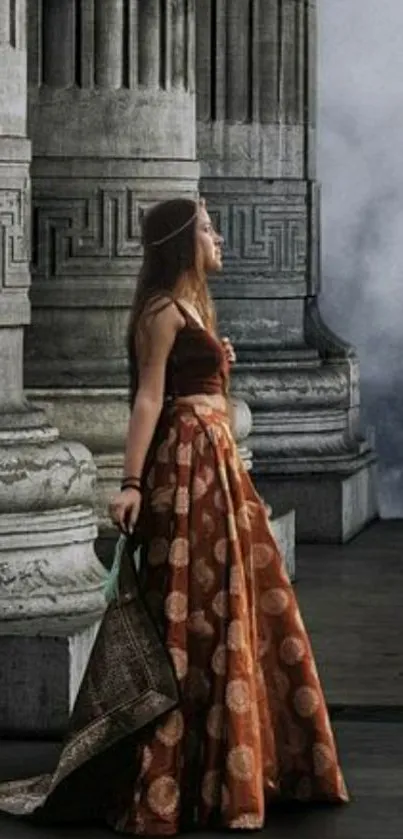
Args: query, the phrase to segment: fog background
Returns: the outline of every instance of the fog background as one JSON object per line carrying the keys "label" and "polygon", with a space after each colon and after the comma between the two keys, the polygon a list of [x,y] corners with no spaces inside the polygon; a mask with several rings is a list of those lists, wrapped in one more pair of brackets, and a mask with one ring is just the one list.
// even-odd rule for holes
{"label": "fog background", "polygon": [[380,492],[381,514],[386,517],[403,517],[403,401],[402,384],[403,362],[403,0],[319,0],[319,89],[318,174],[323,190],[323,288],[321,307],[327,323],[342,337],[352,342],[358,350],[361,372],[362,423],[375,427],[377,448],[380,459]]}

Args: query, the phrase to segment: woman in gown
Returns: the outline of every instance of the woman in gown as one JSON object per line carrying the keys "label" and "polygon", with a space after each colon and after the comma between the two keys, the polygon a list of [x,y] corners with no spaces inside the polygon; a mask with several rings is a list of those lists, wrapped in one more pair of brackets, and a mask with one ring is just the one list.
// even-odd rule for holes
{"label": "woman in gown", "polygon": [[[173,835],[187,826],[257,829],[269,820],[271,803],[289,801],[342,803],[348,800],[326,707],[309,640],[262,501],[240,459],[232,434],[227,399],[229,368],[235,357],[229,340],[219,340],[206,275],[221,268],[221,239],[213,228],[204,203],[176,198],[153,207],[143,222],[144,261],[135,294],[129,330],[132,407],[128,430],[122,488],[110,504],[111,519],[127,537],[117,582],[117,594],[107,610],[82,683],[59,764],[53,775],[0,787],[0,809],[61,818],[100,813],[115,830],[134,835]],[[133,549],[140,545],[139,571],[133,567]]]}

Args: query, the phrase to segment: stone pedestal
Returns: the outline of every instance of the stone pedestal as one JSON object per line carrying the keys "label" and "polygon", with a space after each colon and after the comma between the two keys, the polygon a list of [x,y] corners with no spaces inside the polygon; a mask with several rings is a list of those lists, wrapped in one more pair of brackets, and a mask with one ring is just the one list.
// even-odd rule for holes
{"label": "stone pedestal", "polygon": [[[290,579],[294,581],[296,576],[295,559],[295,511],[284,506],[281,512],[269,506],[267,508],[267,512],[273,534],[278,543]],[[238,446],[239,452],[248,470],[252,470],[253,462],[253,454],[249,446],[252,436],[253,423],[251,411],[245,401],[236,397],[232,397],[233,433]]]}
{"label": "stone pedestal", "polygon": [[[225,240],[224,275],[212,283],[222,329],[235,343],[238,361],[233,378],[234,393],[247,401],[253,413],[253,432],[250,443],[254,454],[254,473],[260,489],[271,505],[296,508],[297,538],[307,540],[346,540],[376,514],[374,483],[375,454],[359,429],[358,363],[353,349],[331,334],[321,320],[318,305],[320,286],[320,194],[315,172],[316,77],[316,3],[312,0],[269,0],[247,3],[204,0],[197,5],[197,145],[202,177],[200,189]],[[318,518],[317,509],[325,510]]]}
{"label": "stone pedestal", "polygon": [[128,386],[125,348],[127,321],[141,259],[140,222],[142,214],[156,201],[178,196],[196,197],[200,170],[196,160],[194,69],[194,0],[146,0],[97,0],[42,4],[41,0],[29,0],[28,81],[28,125],[33,147],[32,181],[33,201],[32,323],[26,334],[25,379],[29,394],[55,416],[63,434],[70,434],[88,445],[99,463],[99,498],[106,499],[112,478],[116,488],[116,450],[122,451],[121,429],[126,423],[127,404],[120,391]]}
{"label": "stone pedestal", "polygon": [[12,735],[25,738],[58,739],[65,733],[67,720],[72,709],[100,622],[91,616],[66,615],[59,618],[44,618],[5,622],[0,624],[0,663],[1,681],[0,704],[0,736]]}
{"label": "stone pedestal", "polygon": [[[15,696],[30,696],[31,676],[35,674],[36,695],[29,699],[32,718],[57,704],[60,680],[65,680],[71,695],[90,649],[89,637],[93,635],[105,605],[102,590],[104,572],[95,555],[93,545],[96,534],[96,520],[93,508],[95,466],[89,451],[81,444],[61,440],[57,428],[49,424],[45,415],[25,400],[23,390],[23,329],[29,322],[30,187],[31,147],[26,138],[26,9],[24,0],[4,0],[0,20],[0,377],[2,385],[0,395],[0,656],[0,730],[18,734]],[[60,660],[53,681],[49,679],[43,656],[46,640],[39,656],[36,639],[43,632],[45,620],[66,620],[72,617],[84,622],[88,628],[87,641],[83,641],[79,654],[69,640],[70,629],[65,636],[67,654]],[[16,653],[29,645],[29,658]],[[68,702],[64,707],[65,719],[69,708]]]}
{"label": "stone pedestal", "polygon": [[252,470],[253,454],[249,446],[250,438],[252,430],[252,414],[246,401],[232,396],[230,399],[231,406],[233,431],[234,437],[237,443],[238,450],[241,457],[248,470]]}
{"label": "stone pedestal", "polygon": [[296,577],[295,546],[295,510],[289,509],[285,512],[275,516],[271,515],[270,518],[271,529],[280,549],[290,581],[295,581]]}

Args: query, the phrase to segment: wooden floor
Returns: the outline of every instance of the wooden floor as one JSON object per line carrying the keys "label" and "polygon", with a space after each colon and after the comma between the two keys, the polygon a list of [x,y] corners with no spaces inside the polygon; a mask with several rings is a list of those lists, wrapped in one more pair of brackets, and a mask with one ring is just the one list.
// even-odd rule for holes
{"label": "wooden floor", "polygon": [[394,706],[403,708],[403,521],[377,522],[346,546],[301,546],[298,551],[296,592],[311,639],[329,705],[389,708],[389,715]]}
{"label": "wooden floor", "polygon": [[[331,712],[343,768],[352,799],[348,806],[268,814],[267,826],[261,835],[263,839],[403,839],[403,521],[376,523],[347,546],[303,546],[298,549],[296,591],[311,639]],[[0,745],[0,778],[28,776],[51,768],[58,747],[51,744],[13,743],[3,741]],[[104,839],[113,835],[109,830],[95,828],[36,829],[20,821],[0,817],[0,839]],[[198,833],[199,839],[213,839],[213,834]]]}

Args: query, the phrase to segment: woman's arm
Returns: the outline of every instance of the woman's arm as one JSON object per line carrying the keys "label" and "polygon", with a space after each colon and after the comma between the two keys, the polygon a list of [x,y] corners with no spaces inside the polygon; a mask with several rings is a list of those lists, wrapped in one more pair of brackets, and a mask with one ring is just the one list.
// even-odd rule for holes
{"label": "woman's arm", "polygon": [[[129,422],[126,444],[124,464],[124,477],[140,479],[149,447],[151,443],[163,405],[166,367],[168,357],[174,343],[177,332],[185,325],[185,320],[175,305],[168,299],[166,306],[161,310],[161,300],[156,311],[149,311],[143,320],[144,327],[136,338],[136,349],[138,361],[138,387]],[[124,533],[132,533],[139,514],[141,503],[141,492],[129,483],[127,489],[119,492],[110,502],[109,511],[112,520]]]}
{"label": "woman's arm", "polygon": [[174,343],[177,332],[184,324],[184,319],[174,304],[168,300],[167,305],[160,309],[164,301],[158,300],[158,312],[150,311],[146,313],[146,327],[143,337],[136,342],[138,362],[138,386],[128,426],[124,464],[124,476],[141,477],[147,453],[153,437],[163,405],[166,367],[168,357]]}

